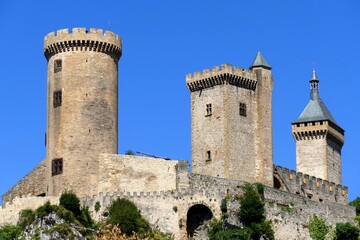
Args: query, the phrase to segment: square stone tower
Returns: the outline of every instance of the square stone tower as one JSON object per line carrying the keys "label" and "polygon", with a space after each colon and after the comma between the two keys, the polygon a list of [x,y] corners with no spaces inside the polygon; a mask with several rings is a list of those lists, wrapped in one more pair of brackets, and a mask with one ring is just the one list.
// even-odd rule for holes
{"label": "square stone tower", "polygon": [[192,143],[192,172],[216,177],[264,183],[269,186],[273,186],[273,163],[272,140],[272,98],[273,80],[270,66],[259,52],[249,70],[225,64],[220,67],[213,67],[212,71],[205,69],[203,73],[187,74],[186,83],[191,95]]}
{"label": "square stone tower", "polygon": [[337,123],[321,99],[318,92],[319,82],[314,69],[312,75],[310,82],[310,86],[311,90],[310,95],[310,101],[298,119],[292,123],[292,133],[296,142],[296,171],[308,174],[340,185],[342,181],[341,171],[341,149],[344,143],[344,131]]}

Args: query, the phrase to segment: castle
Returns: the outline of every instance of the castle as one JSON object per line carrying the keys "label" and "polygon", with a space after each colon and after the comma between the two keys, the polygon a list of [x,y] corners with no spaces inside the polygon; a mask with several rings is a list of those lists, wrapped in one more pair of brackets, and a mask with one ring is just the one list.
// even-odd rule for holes
{"label": "castle", "polygon": [[[130,155],[117,155],[118,127],[118,63],[122,54],[121,37],[107,30],[75,28],[71,31],[65,29],[50,33],[44,39],[44,53],[48,63],[46,158],[2,197],[3,207],[0,211],[0,217],[6,213],[10,222],[14,222],[20,207],[35,207],[48,200],[56,202],[63,191],[72,190],[79,196],[95,217],[99,218],[109,204],[117,197],[125,197],[134,201],[144,215],[154,227],[173,234],[176,239],[185,239],[189,236],[195,236],[196,230],[204,220],[221,217],[220,202],[226,195],[242,195],[242,186],[246,183],[263,183],[267,217],[273,221],[276,239],[309,239],[305,224],[313,214],[325,217],[330,224],[354,220],[355,214],[354,208],[348,206],[348,188],[341,185],[341,149],[344,142],[344,131],[335,120],[321,99],[318,90],[319,81],[314,70],[310,80],[310,101],[298,119],[292,123],[292,131],[296,144],[296,171],[273,165],[272,124],[272,100],[273,78],[270,65],[259,51],[249,70],[227,64],[191,74],[186,75],[186,84],[191,96],[192,156],[192,173],[189,172],[188,162]],[[97,202],[101,205],[100,212],[95,212],[94,207]],[[291,212],[281,211],[284,206],[292,208]]]}

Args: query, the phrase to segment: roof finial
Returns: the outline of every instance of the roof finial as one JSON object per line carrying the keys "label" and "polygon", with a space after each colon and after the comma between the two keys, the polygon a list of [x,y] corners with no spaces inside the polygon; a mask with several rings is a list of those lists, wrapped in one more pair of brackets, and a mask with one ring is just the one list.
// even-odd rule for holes
{"label": "roof finial", "polygon": [[318,90],[319,88],[319,81],[316,74],[315,68],[314,66],[312,73],[312,75],[310,81],[310,90],[311,88],[310,96],[311,100],[315,100],[319,98]]}

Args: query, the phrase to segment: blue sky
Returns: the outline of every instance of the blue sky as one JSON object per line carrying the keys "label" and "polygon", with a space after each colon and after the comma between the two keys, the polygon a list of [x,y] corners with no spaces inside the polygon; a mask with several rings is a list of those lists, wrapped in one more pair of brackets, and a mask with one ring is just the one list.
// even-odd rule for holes
{"label": "blue sky", "polygon": [[342,153],[343,159],[343,184],[348,186],[350,201],[360,195],[359,174],[360,126],[359,122],[360,84],[358,72],[360,51],[360,2],[356,0],[342,1],[269,1],[265,0],[251,1],[203,1],[199,0],[137,1],[31,1],[1,0],[0,5],[0,43],[1,49],[0,66],[0,107],[1,111],[0,138],[0,195],[4,193],[33,168],[45,157],[44,137],[46,126],[46,60],[43,54],[43,38],[47,33],[65,28],[81,27],[109,29],[123,37],[123,55],[119,63],[119,153],[123,153],[128,149],[170,158],[191,160],[190,109],[190,95],[185,84],[186,74],[226,63],[248,68],[259,49],[273,68],[274,81],[273,102],[274,163],[295,170],[295,143],[291,134],[291,124],[300,114],[309,100],[309,81],[314,64],[320,81],[320,95],[339,125],[346,130],[346,138]]}

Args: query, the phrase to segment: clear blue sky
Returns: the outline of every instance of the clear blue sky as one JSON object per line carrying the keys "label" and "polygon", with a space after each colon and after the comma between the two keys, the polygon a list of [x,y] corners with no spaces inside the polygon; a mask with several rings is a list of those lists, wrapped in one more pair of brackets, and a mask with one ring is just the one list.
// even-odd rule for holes
{"label": "clear blue sky", "polygon": [[139,1],[31,1],[1,0],[0,5],[0,44],[1,48],[0,65],[0,107],[1,111],[0,138],[0,195],[4,193],[33,168],[45,157],[44,136],[46,125],[46,79],[47,65],[43,52],[43,38],[49,32],[65,28],[80,27],[110,29],[123,37],[123,55],[119,64],[119,154],[130,149],[170,158],[191,160],[190,109],[190,95],[185,84],[186,74],[226,63],[248,68],[259,49],[273,68],[274,81],[273,106],[274,163],[295,170],[295,143],[291,134],[291,124],[300,114],[309,100],[309,83],[314,61],[320,83],[320,95],[340,126],[346,130],[346,138],[342,153],[343,159],[343,184],[349,186],[349,200],[360,195],[359,175],[360,169],[359,153],[360,147],[360,110],[358,106],[360,102],[359,58],[360,54],[360,2],[356,0],[342,1],[270,1],[266,0],[250,1],[207,1],[203,0]]}

